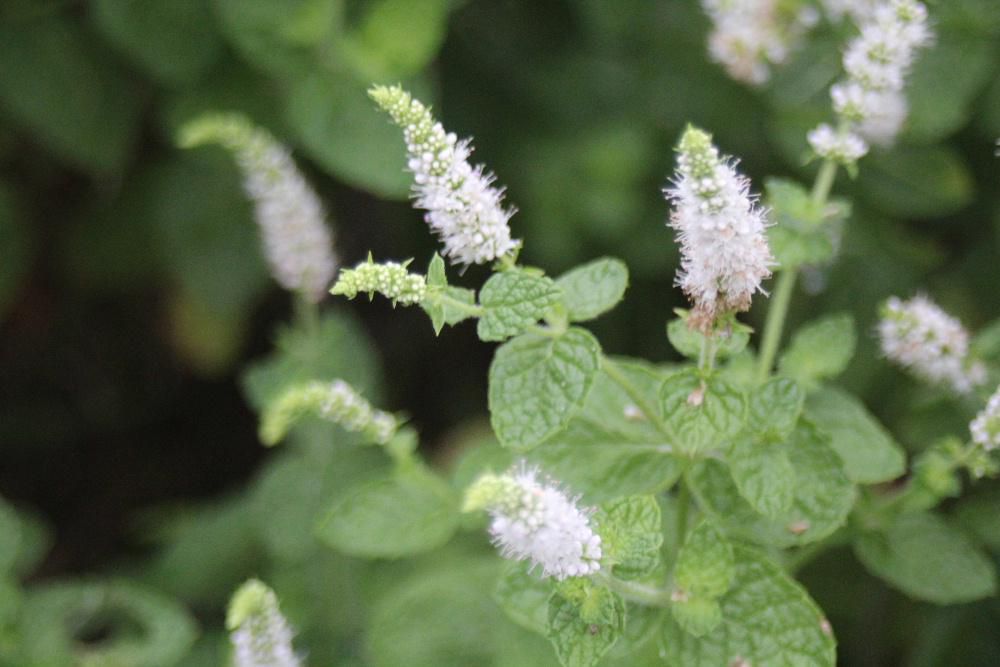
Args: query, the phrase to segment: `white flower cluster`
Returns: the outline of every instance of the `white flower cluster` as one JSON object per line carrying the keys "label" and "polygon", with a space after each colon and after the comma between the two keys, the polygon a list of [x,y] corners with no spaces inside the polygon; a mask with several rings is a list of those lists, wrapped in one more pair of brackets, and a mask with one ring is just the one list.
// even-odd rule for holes
{"label": "white flower cluster", "polygon": [[371,98],[403,129],[408,155],[408,168],[414,175],[414,205],[427,211],[425,219],[444,244],[444,254],[454,263],[465,265],[486,263],[513,253],[520,245],[519,241],[511,239],[509,221],[514,212],[503,207],[503,190],[492,187],[495,177],[481,165],[471,166],[468,161],[473,149],[469,140],[458,140],[455,134],[449,133],[433,117],[429,109],[398,86],[388,87],[377,86],[370,91]]}
{"label": "white flower cluster", "polygon": [[775,264],[765,236],[765,214],[749,191],[750,180],[736,172],[732,159],[720,157],[708,134],[690,126],[680,140],[677,174],[671,186],[663,192],[675,206],[669,225],[676,230],[682,253],[682,263],[676,281],[694,305],[689,323],[703,331],[709,331],[717,315],[749,309],[752,295],[761,289],[761,281],[771,275],[770,268]]}
{"label": "white flower cluster", "polygon": [[709,37],[709,54],[713,60],[723,65],[733,79],[758,86],[769,79],[772,65],[781,65],[797,46],[803,34],[817,22],[819,17],[815,9],[807,5],[795,7],[781,0],[702,0],[702,6],[714,25]]}
{"label": "white flower cluster", "polygon": [[274,278],[286,289],[299,292],[313,302],[319,301],[325,293],[336,270],[337,261],[332,248],[332,235],[326,224],[323,205],[297,168],[287,148],[266,131],[253,125],[245,118],[237,114],[220,114],[202,117],[182,129],[181,144],[190,147],[210,142],[218,143],[233,152],[244,177],[244,188],[254,203],[254,214],[262,234],[265,254]]}
{"label": "white flower cluster", "polygon": [[957,393],[967,393],[986,380],[986,372],[983,365],[968,358],[968,334],[959,321],[946,313],[925,296],[917,296],[905,301],[892,296],[883,307],[878,328],[883,353],[889,358],[928,382],[948,384]]}
{"label": "white flower cluster", "polygon": [[370,255],[368,260],[359,264],[354,269],[343,269],[330,292],[335,295],[343,295],[352,300],[358,293],[379,293],[392,300],[394,305],[398,303],[405,305],[419,304],[425,298],[427,286],[423,275],[409,273],[406,268],[408,262],[401,263],[393,262],[375,263]]}
{"label": "white flower cluster", "polygon": [[907,117],[908,107],[903,91],[906,77],[916,57],[917,50],[929,44],[932,39],[925,6],[916,0],[886,0],[868,8],[862,3],[844,7],[859,23],[859,33],[848,45],[843,56],[843,64],[848,78],[831,87],[831,98],[840,122],[837,128],[824,124],[809,133],[808,140],[817,155],[847,163],[852,162],[867,152],[867,142],[887,146],[893,143]]}
{"label": "white flower cluster", "polygon": [[227,621],[231,642],[234,650],[233,661],[235,667],[297,667],[301,664],[293,649],[291,628],[279,610],[277,598],[271,589],[258,580],[249,580],[237,591],[230,604]]}
{"label": "white flower cluster", "polygon": [[347,382],[338,379],[331,382],[312,381],[289,388],[276,400],[269,404],[262,417],[260,431],[261,440],[266,444],[273,445],[280,441],[294,424],[304,416],[312,414],[337,424],[349,431],[360,433],[375,444],[387,444],[395,434],[399,426],[397,419],[392,414],[376,409]]}
{"label": "white flower cluster", "polygon": [[970,430],[973,442],[982,447],[985,451],[989,452],[1000,448],[1000,386],[989,399],[985,407],[970,424]]}
{"label": "white flower cluster", "polygon": [[588,514],[577,506],[577,499],[571,499],[552,482],[543,483],[538,480],[539,471],[522,465],[503,475],[483,474],[466,492],[464,511],[487,509],[492,517],[490,529],[494,541],[504,557],[516,560],[530,560],[533,564],[542,568],[543,575],[562,580],[569,577],[590,575],[599,571],[602,554],[601,539],[591,528]]}

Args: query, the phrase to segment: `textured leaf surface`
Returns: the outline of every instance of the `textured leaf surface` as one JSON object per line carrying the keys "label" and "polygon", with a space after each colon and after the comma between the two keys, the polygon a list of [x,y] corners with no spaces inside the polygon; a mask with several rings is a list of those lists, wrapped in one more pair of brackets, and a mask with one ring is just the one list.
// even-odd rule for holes
{"label": "textured leaf surface", "polygon": [[733,548],[718,528],[711,521],[701,521],[687,536],[680,550],[674,570],[674,582],[677,589],[682,592],[710,598],[716,598],[723,595],[730,587],[734,574],[734,559]]}
{"label": "textured leaf surface", "polygon": [[996,592],[995,564],[971,542],[966,534],[952,526],[940,516],[929,513],[901,514],[884,533],[870,533],[861,536],[855,544],[855,552],[864,565],[873,573],[913,598],[941,604],[952,604],[971,601],[992,595]]}
{"label": "textured leaf surface", "polygon": [[362,484],[348,493],[333,507],[317,529],[320,538],[335,549],[355,556],[391,558],[424,552],[438,547],[447,542],[457,527],[459,514],[455,494],[448,484],[427,471],[412,470],[398,473],[390,477]]}
{"label": "textured leaf surface", "polygon": [[625,623],[625,605],[618,596],[603,588],[593,588],[584,600],[571,601],[557,593],[550,599],[548,636],[555,648],[558,659],[564,667],[593,667],[608,652],[623,632]]}
{"label": "textured leaf surface", "polygon": [[660,508],[654,496],[632,496],[611,501],[603,505],[596,518],[598,533],[601,537],[603,556],[615,563],[613,570],[615,575],[625,578],[633,578],[649,572],[659,563],[663,539]]}
{"label": "textured leaf surface", "polygon": [[779,519],[789,511],[794,500],[796,481],[796,472],[783,445],[767,441],[748,440],[737,445],[730,453],[729,462],[730,473],[741,495],[756,511],[765,516]]}
{"label": "textured leaf surface", "polygon": [[445,298],[441,299],[426,299],[421,302],[421,307],[429,314],[436,334],[439,334],[444,325],[452,326],[470,317],[469,311],[457,306],[453,302],[470,306],[475,305],[475,294],[472,290],[448,285],[444,261],[439,254],[435,253],[429,265],[426,280],[429,288],[439,288]]}
{"label": "textured leaf surface", "polygon": [[553,304],[559,299],[560,291],[553,281],[547,277],[531,275],[523,271],[512,270],[495,274],[484,284],[480,292],[480,302],[484,310],[477,327],[477,333],[482,341],[501,341],[521,333],[529,326],[538,321]]}
{"label": "textured leaf surface", "polygon": [[610,310],[621,300],[628,285],[628,271],[626,266],[621,260],[610,258],[601,258],[571,270],[559,277],[556,281],[563,294],[563,302],[572,321],[584,321],[593,319]]}
{"label": "textured leaf surface", "polygon": [[509,341],[497,350],[489,371],[489,404],[492,426],[501,444],[519,450],[531,449],[561,431],[584,402],[596,376],[600,361],[600,348],[595,338],[585,330],[572,328],[560,337],[552,338],[528,333]]}
{"label": "textured leaf surface", "polygon": [[509,562],[498,579],[493,597],[511,620],[527,629],[544,636],[548,626],[548,604],[553,592],[551,582],[529,572],[530,564],[525,562]]}
{"label": "textured leaf surface", "polygon": [[779,359],[779,369],[782,374],[795,380],[807,388],[812,388],[821,380],[837,376],[845,369],[853,356],[857,341],[854,320],[850,314],[837,314],[809,323],[796,332],[788,348]]}
{"label": "textured leaf surface", "polygon": [[826,387],[810,395],[806,403],[806,415],[825,433],[830,436],[830,445],[843,460],[846,473],[852,481],[862,484],[871,484],[895,479],[905,472],[905,454],[889,433],[867,410],[862,403],[848,393],[834,387]]}
{"label": "textured leaf surface", "polygon": [[[588,502],[599,502],[616,497],[662,491],[672,485],[680,475],[680,466],[663,434],[637,411],[630,398],[619,385],[603,372],[599,372],[583,407],[573,418],[567,428],[531,452],[528,458],[578,493],[582,493]],[[662,381],[662,374],[653,368],[635,363],[614,362],[630,383],[646,396],[655,396]]]}
{"label": "textured leaf surface", "polygon": [[[690,359],[698,359],[702,351],[705,340],[705,335],[689,327],[684,317],[679,317],[670,321],[667,326],[667,335],[672,346],[682,355]],[[733,327],[731,331],[716,333],[713,343],[717,361],[737,355],[747,347],[751,330],[748,326],[739,325]]]}
{"label": "textured leaf surface", "polygon": [[666,426],[673,439],[672,444],[683,452],[701,452],[716,448],[727,449],[732,438],[743,429],[746,412],[746,397],[734,386],[718,377],[705,384],[694,371],[682,371],[667,378],[660,391],[661,405]]}
{"label": "textured leaf surface", "polygon": [[749,413],[750,427],[757,435],[777,441],[784,440],[794,429],[802,410],[805,395],[796,383],[785,378],[775,378],[752,390],[749,399]]}
{"label": "textured leaf surface", "polygon": [[784,547],[806,544],[824,538],[845,523],[855,497],[855,488],[844,473],[842,462],[815,427],[800,423],[788,443],[787,453],[796,475],[794,500],[790,508],[778,518],[766,518],[758,513],[743,499],[724,464],[711,460],[696,465],[688,474],[687,479],[701,503],[731,534],[766,545]]}
{"label": "textured leaf surface", "polygon": [[722,623],[711,633],[699,638],[682,631],[672,621],[665,622],[663,645],[666,663],[674,667],[715,667],[758,666],[833,667],[835,663],[835,641],[827,621],[805,590],[776,565],[755,549],[735,545],[735,574],[732,587],[721,600]]}

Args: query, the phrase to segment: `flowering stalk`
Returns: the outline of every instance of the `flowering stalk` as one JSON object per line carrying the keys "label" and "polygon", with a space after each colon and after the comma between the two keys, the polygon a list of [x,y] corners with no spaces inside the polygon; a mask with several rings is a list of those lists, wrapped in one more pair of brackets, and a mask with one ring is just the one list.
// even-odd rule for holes
{"label": "flowering stalk", "polygon": [[233,153],[244,177],[244,189],[254,203],[255,218],[262,233],[265,255],[273,275],[280,285],[289,290],[300,293],[308,302],[317,303],[325,293],[336,269],[337,261],[332,249],[332,236],[324,220],[326,216],[322,203],[297,168],[287,149],[266,131],[253,125],[239,114],[213,114],[198,119],[186,125],[181,132],[179,145],[189,148],[215,142]]}
{"label": "flowering stalk", "polygon": [[376,86],[369,91],[370,97],[403,129],[408,155],[408,168],[414,175],[413,198],[416,207],[426,210],[425,220],[444,244],[444,254],[452,263],[465,265],[479,264],[510,257],[520,246],[520,241],[510,239],[509,220],[514,212],[503,207],[503,190],[492,186],[496,178],[480,165],[473,167],[467,162],[473,149],[469,140],[459,140],[455,134],[446,132],[442,125],[434,119],[429,109],[398,86]]}
{"label": "flowering stalk", "polygon": [[920,378],[932,384],[945,384],[957,393],[966,394],[986,380],[986,371],[982,364],[970,359],[968,353],[968,334],[959,321],[945,312],[925,296],[917,296],[905,301],[893,296],[883,305],[878,329],[882,350],[886,357],[907,369]]}
{"label": "flowering stalk", "polygon": [[267,446],[277,444],[297,421],[308,415],[314,415],[339,425],[349,431],[361,433],[368,440],[377,444],[387,444],[395,434],[399,426],[398,420],[392,414],[373,408],[370,403],[345,381],[337,379],[332,382],[313,381],[288,388],[278,399],[270,403],[262,416],[260,438]]}
{"label": "flowering stalk", "polygon": [[709,37],[709,52],[712,59],[725,67],[728,74],[736,80],[755,85],[763,84],[770,78],[771,66],[784,63],[790,52],[797,47],[806,31],[816,24],[819,17],[814,8],[804,4],[796,6],[782,0],[702,0],[702,6],[714,25]]}
{"label": "flowering stalk", "polygon": [[490,529],[494,542],[504,557],[516,560],[530,560],[536,566],[541,567],[543,575],[562,580],[568,577],[591,575],[599,571],[602,554],[601,539],[591,528],[588,513],[577,506],[577,499],[572,499],[551,482],[545,483],[538,480],[539,471],[522,465],[503,475],[485,474],[475,481],[466,491],[463,510],[467,512],[486,509],[492,517]]}
{"label": "flowering stalk", "polygon": [[297,667],[301,664],[293,649],[292,642],[292,631],[279,609],[277,598],[272,590],[260,581],[253,579],[243,584],[230,601],[227,617],[227,625],[234,650],[234,667]]}
{"label": "flowering stalk", "polygon": [[359,264],[354,269],[342,269],[335,285],[331,288],[330,293],[334,295],[342,295],[352,300],[359,293],[368,293],[371,299],[376,292],[391,300],[394,304],[412,305],[421,303],[426,295],[427,291],[426,281],[423,275],[409,273],[406,268],[411,260],[402,263],[392,262],[375,263],[370,254],[367,261]]}
{"label": "flowering stalk", "polygon": [[672,186],[663,191],[675,207],[669,225],[676,230],[682,253],[682,262],[676,281],[694,305],[689,321],[691,325],[705,333],[711,332],[716,319],[728,313],[749,310],[752,295],[761,290],[761,281],[770,276],[774,261],[764,233],[765,215],[749,191],[750,180],[736,172],[732,159],[720,156],[707,133],[689,125],[678,146],[678,169]]}

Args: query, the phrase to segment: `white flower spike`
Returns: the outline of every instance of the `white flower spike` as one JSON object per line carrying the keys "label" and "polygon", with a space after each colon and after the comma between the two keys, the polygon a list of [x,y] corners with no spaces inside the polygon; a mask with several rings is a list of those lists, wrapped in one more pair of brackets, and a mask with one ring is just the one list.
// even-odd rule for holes
{"label": "white flower spike", "polygon": [[541,567],[543,575],[562,580],[568,577],[591,575],[599,571],[602,554],[601,539],[592,529],[588,513],[577,506],[577,499],[573,499],[551,481],[539,482],[539,471],[522,465],[503,475],[485,474],[474,482],[466,492],[463,511],[488,510],[492,518],[490,529],[494,541],[504,557],[516,560],[529,560],[536,566]]}
{"label": "white flower spike", "polygon": [[408,155],[408,168],[414,175],[413,198],[416,207],[426,210],[425,220],[444,244],[444,254],[454,264],[466,265],[487,263],[512,254],[520,247],[520,241],[511,239],[509,221],[514,212],[503,207],[503,190],[492,186],[496,178],[480,165],[473,167],[467,162],[473,149],[469,140],[459,140],[455,134],[447,133],[427,107],[397,86],[388,87],[376,86],[369,91],[370,96],[403,129]]}
{"label": "white flower spike", "polygon": [[234,667],[300,667],[300,662],[292,647],[292,630],[279,610],[277,598],[271,589],[258,580],[249,580],[235,593],[230,603],[227,618],[227,627],[231,634]]}
{"label": "white flower spike", "polygon": [[676,281],[694,304],[690,324],[704,332],[710,331],[716,318],[730,312],[748,310],[753,293],[763,291],[760,283],[771,275],[770,267],[775,264],[765,236],[765,214],[750,191],[750,180],[736,172],[734,160],[719,155],[708,134],[694,127],[688,127],[678,146],[678,169],[672,185],[663,192],[675,206],[669,225],[676,230],[682,253],[682,263]]}
{"label": "white flower spike", "polygon": [[266,131],[253,125],[239,114],[213,114],[194,121],[183,128],[180,140],[181,146],[192,147],[208,143],[217,143],[233,153],[244,177],[244,188],[254,204],[254,214],[262,234],[266,259],[277,282],[288,290],[298,292],[314,303],[323,297],[337,268],[337,261],[332,248],[332,235],[326,224],[323,205],[297,168],[287,148]]}
{"label": "white flower spike", "polygon": [[970,424],[970,430],[973,442],[982,447],[985,451],[990,452],[1000,448],[1000,386],[990,398],[985,407]]}
{"label": "white flower spike", "polygon": [[925,296],[917,296],[905,301],[893,296],[883,306],[878,331],[883,352],[888,358],[907,369],[923,380],[935,384],[946,384],[959,393],[967,393],[985,381],[986,373],[983,365],[968,358],[968,334],[959,321],[945,312]]}

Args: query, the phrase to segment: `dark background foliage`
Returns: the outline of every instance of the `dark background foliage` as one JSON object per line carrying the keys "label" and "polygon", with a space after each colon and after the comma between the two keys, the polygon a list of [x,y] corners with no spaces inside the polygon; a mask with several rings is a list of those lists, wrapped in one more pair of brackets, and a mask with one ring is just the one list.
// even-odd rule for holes
{"label": "dark background foliage", "polygon": [[[8,0],[0,5],[0,494],[52,526],[52,548],[33,578],[106,571],[147,558],[155,508],[213,500],[241,490],[270,455],[255,440],[256,420],[237,381],[241,367],[271,349],[277,324],[289,316],[289,301],[267,277],[251,215],[229,157],[214,150],[180,152],[171,141],[178,124],[205,109],[239,109],[292,145],[301,166],[326,202],[344,264],[361,260],[370,248],[378,258],[414,257],[421,268],[435,247],[418,214],[407,206],[401,140],[363,95],[368,83],[401,81],[434,104],[449,129],[476,137],[476,158],[494,169],[517,208],[513,231],[525,240],[524,259],[554,274],[599,255],[619,256],[629,264],[632,281],[624,304],[594,326],[607,351],[664,361],[673,358],[662,327],[682,298],[672,284],[677,257],[660,191],[673,167],[672,146],[687,121],[708,129],[725,152],[739,156],[759,191],[768,174],[810,180],[813,167],[804,164],[806,129],[828,115],[827,88],[838,72],[841,32],[822,27],[763,90],[752,90],[731,81],[705,56],[706,19],[689,0],[508,0],[465,2],[442,0]],[[857,182],[839,181],[835,190],[855,203],[836,264],[811,272],[793,304],[792,325],[831,309],[853,312],[863,336],[845,384],[860,394],[907,448],[919,451],[939,432],[964,429],[968,415],[886,367],[869,334],[881,299],[926,290],[975,331],[1000,316],[996,258],[1000,253],[1000,166],[992,153],[1000,130],[1000,13],[994,0],[947,0],[932,5],[939,42],[922,58],[912,79],[910,124],[899,147],[866,157]],[[806,571],[806,582],[836,623],[845,665],[997,664],[997,603],[938,610],[909,602],[866,576],[847,553],[834,552]],[[448,431],[485,412],[485,373],[491,354],[464,325],[435,337],[420,312],[358,302],[332,306],[359,319],[385,372],[384,406],[411,414],[429,452],[445,457]],[[473,267],[461,281],[476,285],[482,272]]]}

